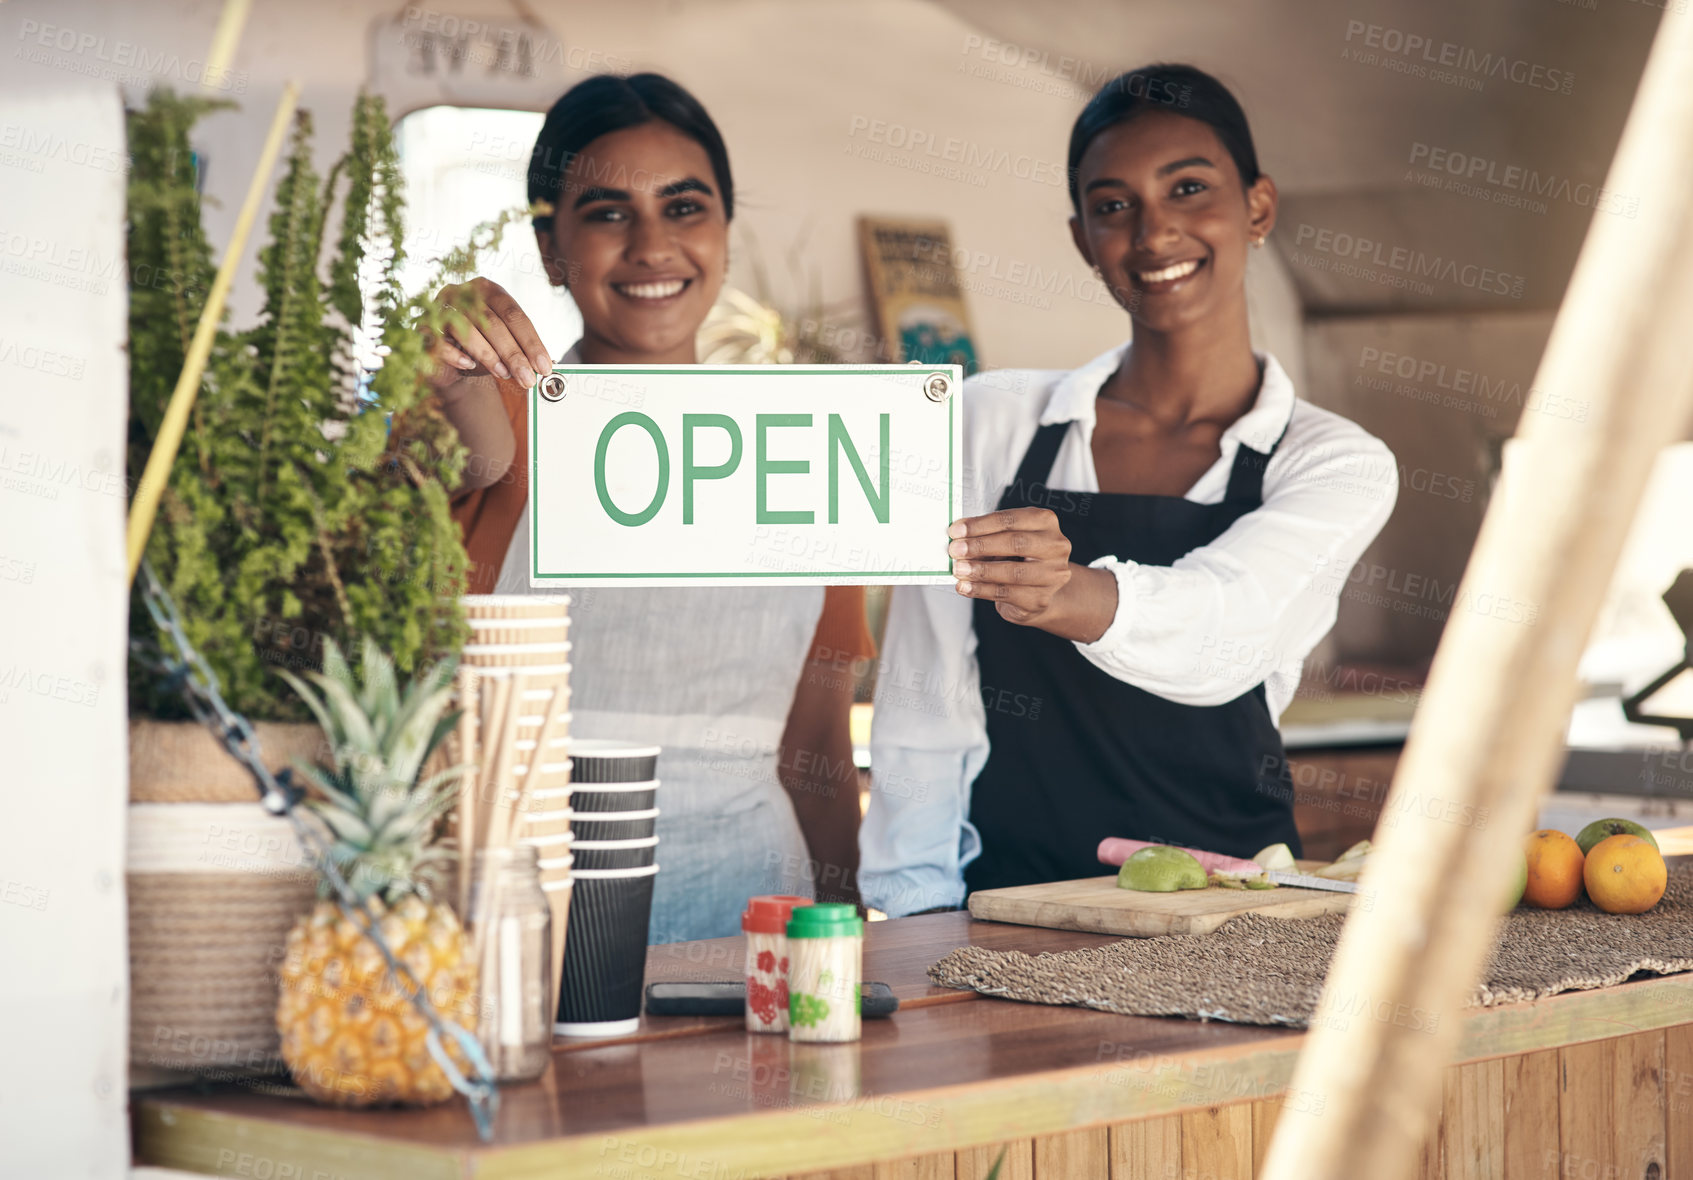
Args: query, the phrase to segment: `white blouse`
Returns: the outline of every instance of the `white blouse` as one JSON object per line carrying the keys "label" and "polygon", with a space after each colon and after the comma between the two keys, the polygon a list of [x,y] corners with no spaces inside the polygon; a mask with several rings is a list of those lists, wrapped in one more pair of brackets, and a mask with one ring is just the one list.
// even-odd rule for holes
{"label": "white blouse", "polygon": [[[1240,444],[1265,452],[1281,440],[1264,473],[1262,506],[1237,520],[1218,538],[1165,568],[1105,557],[1091,563],[1116,575],[1119,599],[1113,621],[1097,642],[1076,644],[1079,653],[1115,678],[1180,703],[1204,707],[1226,703],[1263,682],[1272,717],[1278,718],[1296,691],[1306,656],[1332,627],[1347,573],[1393,511],[1399,481],[1395,458],[1384,444],[1350,421],[1299,399],[1280,363],[1264,354],[1262,384],[1255,405],[1222,434],[1219,457],[1183,497],[1203,505],[1222,502]],[[867,904],[897,916],[964,900],[963,869],[981,850],[977,833],[967,821],[970,786],[989,754],[983,708],[1038,710],[1041,704],[979,681],[971,600],[946,586],[894,590],[882,649],[872,735],[872,797],[861,833],[860,886]],[[1040,425],[1072,421],[1046,483],[1051,492],[1098,493],[1092,450],[1096,396],[1127,354],[1125,344],[1070,372],[1005,369],[972,377],[965,385],[965,516],[993,511]]]}

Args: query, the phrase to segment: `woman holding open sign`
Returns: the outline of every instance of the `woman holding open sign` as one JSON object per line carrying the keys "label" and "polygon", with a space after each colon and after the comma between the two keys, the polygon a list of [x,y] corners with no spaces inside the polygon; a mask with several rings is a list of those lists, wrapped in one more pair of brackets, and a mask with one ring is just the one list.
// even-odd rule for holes
{"label": "woman holding open sign", "polygon": [[[819,623],[825,597],[821,587],[573,590],[573,729],[581,737],[660,744],[659,861],[649,939],[656,943],[730,935],[749,896],[764,894],[834,894],[849,886],[859,798],[846,729],[852,686],[841,676],[819,676],[813,647],[860,650],[868,641],[859,597],[856,627]],[[583,335],[560,364],[695,364],[695,337],[725,281],[734,193],[726,150],[712,118],[688,92],[662,75],[592,77],[572,88],[549,112],[534,148],[528,179],[530,203],[552,205],[552,214],[534,219],[537,242],[550,280],[569,292],[583,318]],[[483,278],[441,293],[456,314],[448,337],[432,342],[441,405],[472,452],[460,514],[483,589],[528,594],[527,468],[522,461],[526,389],[553,364],[528,317],[505,290]],[[842,764],[843,774],[794,795],[823,836],[844,835],[848,855],[806,860],[807,844],[781,781],[795,769],[777,765],[783,745]]]}
{"label": "woman holding open sign", "polygon": [[1389,449],[1352,423],[1299,399],[1279,363],[1251,347],[1245,281],[1247,259],[1276,223],[1277,188],[1259,168],[1244,112],[1221,82],[1190,66],[1154,66],[1119,76],[1091,99],[1073,126],[1068,155],[1074,244],[1129,315],[1135,339],[1070,372],[1005,371],[973,377],[965,389],[965,456],[977,513],[950,526],[955,588],[895,591],[884,647],[873,738],[873,795],[861,837],[861,886],[867,903],[897,915],[960,904],[969,890],[1101,875],[1096,846],[1109,835],[1172,843],[1245,857],[1276,841],[1300,848],[1277,719],[1296,689],[1303,660],[1335,621],[1337,585],[1392,512],[1398,484]]}

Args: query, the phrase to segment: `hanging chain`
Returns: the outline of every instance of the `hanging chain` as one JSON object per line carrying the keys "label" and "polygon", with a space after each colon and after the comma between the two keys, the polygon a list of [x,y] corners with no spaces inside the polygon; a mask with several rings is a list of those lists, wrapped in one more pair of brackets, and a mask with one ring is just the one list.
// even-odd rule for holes
{"label": "hanging chain", "polygon": [[[143,560],[139,577],[141,597],[158,628],[175,650],[174,658],[154,652],[132,637],[132,656],[161,673],[167,688],[179,690],[194,717],[214,733],[229,753],[253,775],[266,810],[289,821],[300,844],[337,895],[342,906],[376,947],[408,999],[429,1026],[426,1042],[430,1054],[457,1091],[465,1095],[481,1141],[490,1142],[499,1098],[491,1067],[479,1043],[469,1031],[441,1019],[413,972],[397,958],[381,935],[374,915],[341,874],[319,829],[306,822],[296,806],[305,793],[293,783],[290,769],[273,775],[260,756],[258,737],[248,719],[230,709],[221,695],[216,675],[188,640],[176,604],[154,574],[150,562]],[[469,1059],[475,1076],[468,1079],[446,1053],[443,1041],[450,1036]]]}

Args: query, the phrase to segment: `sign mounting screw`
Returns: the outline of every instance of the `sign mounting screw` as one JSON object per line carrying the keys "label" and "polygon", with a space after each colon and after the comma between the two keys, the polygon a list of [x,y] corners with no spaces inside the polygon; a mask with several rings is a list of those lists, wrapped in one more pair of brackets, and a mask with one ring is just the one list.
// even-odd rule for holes
{"label": "sign mounting screw", "polygon": [[540,379],[539,390],[541,397],[550,402],[557,402],[564,399],[566,383],[563,375],[556,373],[551,373]]}
{"label": "sign mounting screw", "polygon": [[931,402],[944,403],[950,395],[950,381],[947,375],[940,373],[930,375],[925,381],[923,386],[925,395]]}

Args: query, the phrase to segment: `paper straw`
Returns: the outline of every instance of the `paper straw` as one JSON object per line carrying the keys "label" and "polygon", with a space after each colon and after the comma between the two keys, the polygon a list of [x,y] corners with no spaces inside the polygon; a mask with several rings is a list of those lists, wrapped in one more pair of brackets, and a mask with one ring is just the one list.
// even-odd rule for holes
{"label": "paper straw", "polygon": [[468,764],[469,769],[459,781],[457,811],[459,862],[458,884],[459,914],[468,916],[469,894],[478,835],[476,827],[476,802],[480,777],[479,753],[477,749],[477,732],[479,693],[479,679],[475,670],[460,665],[456,678],[460,716],[456,732],[459,745],[457,764]]}

